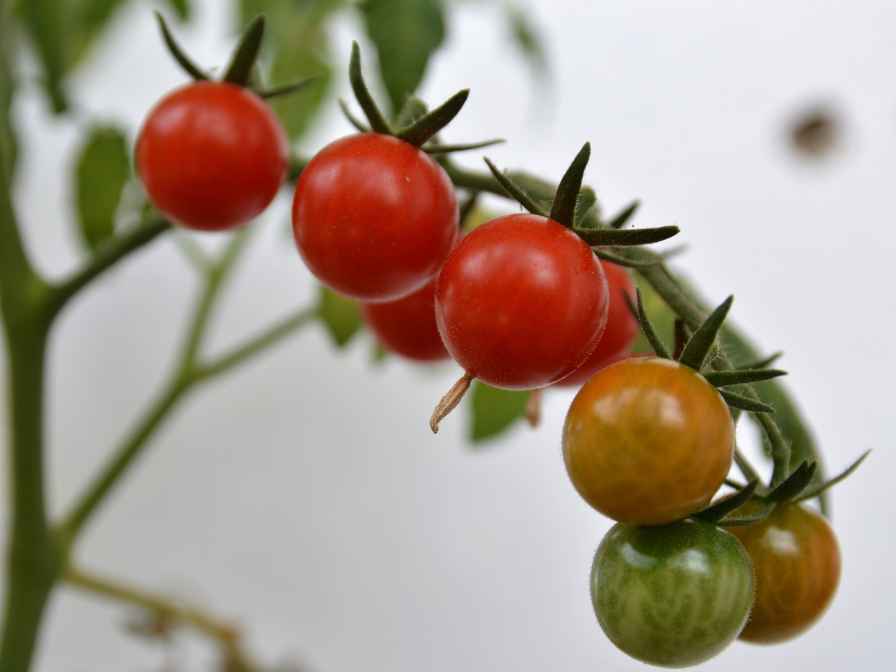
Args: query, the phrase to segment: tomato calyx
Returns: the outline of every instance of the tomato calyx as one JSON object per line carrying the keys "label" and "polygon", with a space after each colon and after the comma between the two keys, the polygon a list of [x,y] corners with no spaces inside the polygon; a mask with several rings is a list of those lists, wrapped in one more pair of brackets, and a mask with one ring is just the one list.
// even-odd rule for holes
{"label": "tomato calyx", "polygon": [[352,126],[361,133],[373,132],[398,138],[430,154],[445,154],[482,148],[504,142],[504,139],[493,139],[472,143],[446,145],[439,142],[436,136],[457,116],[469,97],[469,88],[459,91],[438,107],[430,111],[424,102],[411,95],[398,114],[393,125],[388,121],[374,99],[363,77],[360,49],[357,42],[353,42],[350,56],[349,77],[353,93],[367,120],[367,124],[354,116],[345,100],[339,99],[340,110]]}
{"label": "tomato calyx", "polygon": [[[262,89],[255,81],[256,65],[265,31],[265,20],[263,15],[259,15],[246,28],[232,54],[221,81],[249,89],[261,98],[268,99],[292,94],[302,89],[317,78],[313,77],[269,89]],[[166,21],[161,13],[156,10],[155,14],[164,43],[171,56],[194,81],[211,81],[213,78],[193,61],[175,39]]]}

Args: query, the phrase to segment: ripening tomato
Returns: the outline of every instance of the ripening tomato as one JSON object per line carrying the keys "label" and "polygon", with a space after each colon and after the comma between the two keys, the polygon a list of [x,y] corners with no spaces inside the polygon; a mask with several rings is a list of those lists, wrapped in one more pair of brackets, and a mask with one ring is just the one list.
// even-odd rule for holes
{"label": "ripening tomato", "polygon": [[671,667],[681,667],[699,664],[720,653],[738,636],[747,620],[753,600],[754,581],[750,558],[737,538],[709,523],[688,520],[660,527],[639,527],[617,524],[607,533],[596,552],[591,573],[591,591],[592,601],[600,626],[612,642],[628,655],[650,664]]}
{"label": "ripening tomato", "polygon": [[569,229],[547,218],[528,214],[520,214],[498,218],[477,228],[463,239],[448,258],[439,276],[436,289],[436,317],[440,333],[449,352],[468,373],[495,387],[510,389],[536,389],[552,384],[570,374],[592,353],[604,330],[607,313],[607,286],[602,266],[589,247]]}
{"label": "ripening tomato", "polygon": [[609,302],[607,324],[604,332],[597,346],[587,360],[568,376],[556,384],[562,386],[579,387],[597,371],[628,356],[639,331],[638,322],[624,300],[624,294],[628,294],[634,302],[636,296],[634,286],[628,271],[624,267],[605,261],[601,263],[607,279]]}
{"label": "ripening tomato", "polygon": [[797,504],[786,504],[778,507],[768,518],[749,526],[732,528],[732,532],[741,540],[753,563],[756,577],[756,591],[755,604],[749,621],[740,638],[757,643],[775,643],[795,637],[809,628],[821,617],[835,594],[839,581],[841,566],[839,547],[833,531],[824,517]]}
{"label": "ripening tomato", "polygon": [[458,209],[452,184],[443,170],[427,154],[410,144],[390,136],[366,133],[337,140],[320,151],[302,171],[295,192],[292,214],[294,234],[299,251],[312,272],[320,281],[341,293],[365,302],[394,301],[420,289],[436,275],[458,236]]}
{"label": "ripening tomato", "polygon": [[263,100],[250,91],[230,83],[197,82],[178,89],[163,98],[150,112],[140,132],[136,147],[136,163],[139,174],[153,205],[176,222],[188,228],[208,231],[229,229],[248,221],[263,211],[277,194],[286,174],[288,151],[287,139],[278,121]]}
{"label": "ripening tomato", "polygon": [[445,359],[449,357],[438,331],[436,323],[434,303],[435,283],[431,281],[421,289],[404,298],[391,302],[366,304],[362,304],[362,314],[365,322],[380,342],[386,349],[410,359],[424,362]]}
{"label": "ripening tomato", "polygon": [[734,427],[728,407],[713,386],[694,370],[671,360],[656,358],[629,358],[599,371],[582,388],[573,401],[566,418],[563,435],[564,460],[572,483],[585,500],[598,511],[620,522],[643,525],[657,525],[681,519],[705,506],[720,487],[732,464],[734,445]]}

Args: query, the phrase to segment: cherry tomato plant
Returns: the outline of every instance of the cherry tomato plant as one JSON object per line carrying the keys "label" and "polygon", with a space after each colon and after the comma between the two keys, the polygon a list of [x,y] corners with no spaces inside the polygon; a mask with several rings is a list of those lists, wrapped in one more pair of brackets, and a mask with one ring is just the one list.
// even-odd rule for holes
{"label": "cherry tomato plant", "polygon": [[[223,669],[258,672],[238,629],[208,611],[83,568],[77,561],[78,539],[177,405],[192,391],[227,374],[310,324],[321,324],[340,348],[366,327],[376,344],[377,357],[396,356],[419,366],[453,358],[462,376],[436,405],[430,423],[433,432],[470,389],[470,440],[483,441],[503,433],[523,416],[536,426],[541,396],[546,388],[577,387],[559,442],[572,485],[589,506],[617,522],[600,544],[591,569],[591,599],[598,623],[617,648],[642,661],[665,666],[694,665],[718,654],[736,639],[771,644],[797,636],[819,619],[834,597],[840,574],[839,546],[827,518],[827,490],[855,470],[865,455],[839,475],[827,479],[811,429],[778,379],[783,375],[728,318],[733,297],[711,310],[692,283],[667,263],[672,253],[651,247],[680,233],[676,226],[632,227],[637,201],[608,217],[585,178],[591,147],[586,142],[557,182],[529,172],[464,167],[455,157],[501,140],[446,141],[470,94],[465,88],[432,109],[415,96],[431,57],[443,42],[449,7],[441,0],[371,0],[359,5],[330,0],[303,3],[245,0],[237,3],[243,33],[221,71],[198,65],[178,42],[164,17],[157,15],[162,42],[191,81],[175,84],[147,114],[130,157],[127,133],[112,124],[92,124],[73,164],[76,217],[85,259],[73,273],[55,279],[36,268],[23,239],[29,214],[14,198],[18,138],[12,104],[18,86],[18,41],[26,35],[39,62],[47,103],[57,115],[71,110],[68,76],[100,34],[116,3],[87,3],[72,15],[46,2],[0,3],[0,294],[8,367],[10,496],[5,601],[0,628],[0,672],[30,671],[48,601],[60,584],[139,608],[144,632],[159,638],[190,628],[217,642]],[[139,250],[166,236],[173,236],[201,279],[200,293],[170,374],[153,401],[58,521],[47,510],[44,423],[47,342],[54,324],[73,299]],[[259,216],[283,190],[291,193],[294,254],[320,282],[317,303],[290,313],[228,352],[207,355],[206,330]],[[320,108],[337,73],[330,65],[332,18],[356,10],[375,50],[387,105],[378,104],[366,82],[359,44],[351,48],[348,78],[361,116],[340,100],[347,122],[355,131],[314,152],[298,152],[298,142]],[[745,418],[761,429],[773,466],[767,483],[737,447],[734,428]],[[518,47],[537,70],[545,68],[544,52],[524,13],[507,3],[509,24]],[[528,211],[487,217],[478,202],[481,194],[500,197]],[[214,257],[197,245],[194,233],[227,237]],[[190,2],[169,0],[181,20],[189,18]]]}

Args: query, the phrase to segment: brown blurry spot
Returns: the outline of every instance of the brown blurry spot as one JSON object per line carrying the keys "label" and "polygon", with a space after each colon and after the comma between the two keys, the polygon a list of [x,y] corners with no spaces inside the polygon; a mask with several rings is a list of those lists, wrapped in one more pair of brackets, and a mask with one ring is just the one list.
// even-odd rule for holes
{"label": "brown blurry spot", "polygon": [[828,108],[816,108],[800,115],[792,125],[790,131],[790,138],[792,146],[797,153],[812,158],[820,158],[830,153],[839,141],[840,124],[835,114]]}

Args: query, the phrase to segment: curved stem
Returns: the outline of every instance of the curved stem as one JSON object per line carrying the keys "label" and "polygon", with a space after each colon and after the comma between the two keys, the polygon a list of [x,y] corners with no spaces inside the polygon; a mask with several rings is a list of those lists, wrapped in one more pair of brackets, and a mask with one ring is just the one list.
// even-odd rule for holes
{"label": "curved stem", "polygon": [[248,672],[259,669],[243,649],[241,633],[236,625],[195,605],[187,605],[174,598],[130,585],[122,581],[103,576],[71,565],[65,572],[64,579],[69,586],[113,601],[127,604],[138,608],[167,626],[184,626],[189,627],[215,642],[221,650],[228,664]]}

